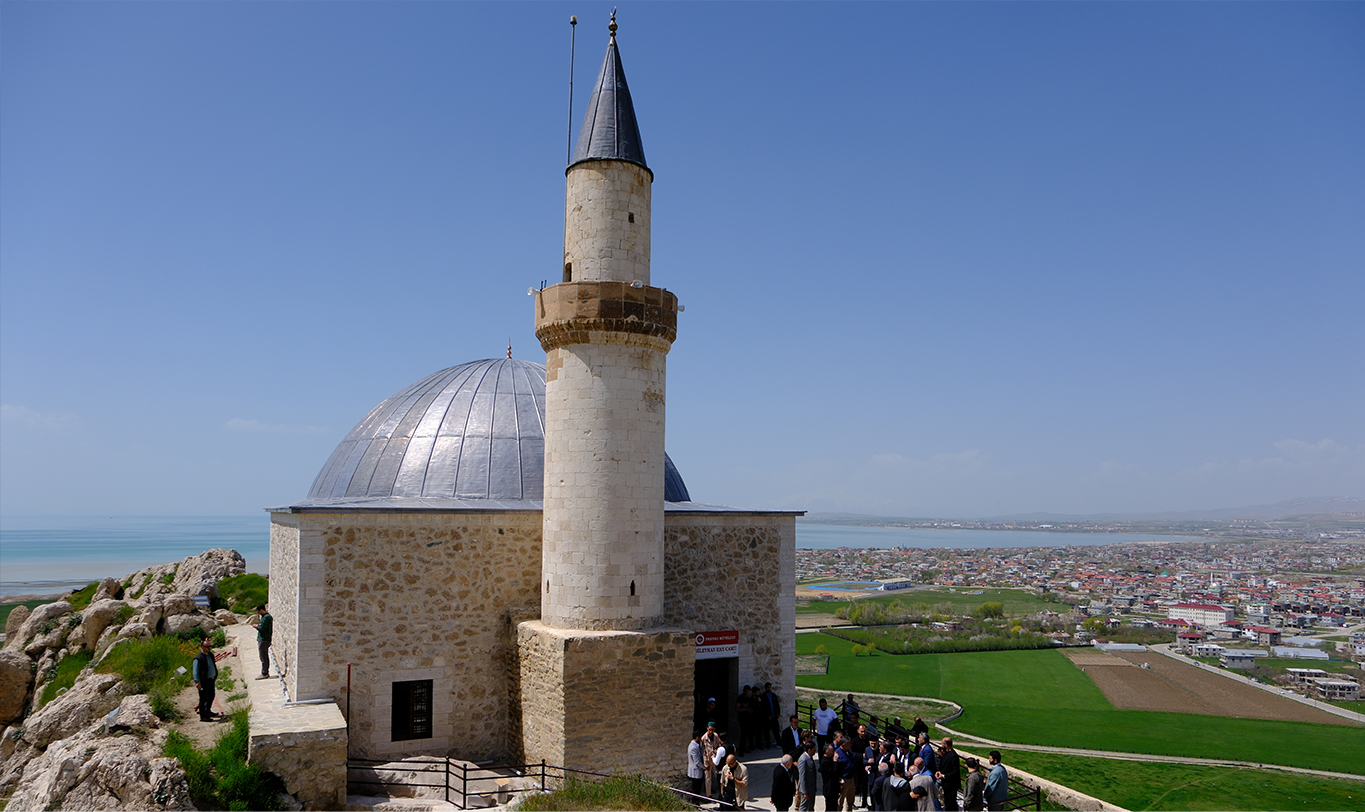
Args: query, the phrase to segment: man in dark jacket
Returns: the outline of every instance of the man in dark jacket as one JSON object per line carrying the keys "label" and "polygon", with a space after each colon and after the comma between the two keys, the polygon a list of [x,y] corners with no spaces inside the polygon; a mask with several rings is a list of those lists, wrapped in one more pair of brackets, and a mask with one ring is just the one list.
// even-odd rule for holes
{"label": "man in dark jacket", "polygon": [[260,604],[255,608],[260,618],[257,630],[258,653],[261,663],[261,674],[259,679],[269,679],[269,651],[272,643],[273,631],[273,618],[268,612],[265,604]]}
{"label": "man in dark jacket", "polygon": [[772,775],[770,797],[775,809],[779,812],[789,812],[795,796],[795,777],[791,774],[795,771],[792,762],[792,758],[789,754],[782,756],[781,762],[775,766]]}
{"label": "man in dark jacket", "polygon": [[765,748],[778,741],[781,716],[781,702],[779,697],[773,692],[771,683],[765,683],[763,692],[758,697],[760,707],[761,727],[762,738]]}
{"label": "man in dark jacket", "polygon": [[951,737],[944,737],[938,757],[939,764],[936,776],[939,780],[942,791],[944,808],[948,812],[955,812],[959,809],[957,799],[958,793],[961,788],[961,770],[959,757],[954,748]]}
{"label": "man in dark jacket", "polygon": [[779,745],[784,754],[792,755],[794,759],[799,757],[800,753],[804,751],[799,720],[795,714],[789,717],[789,725],[782,730],[778,738]]}
{"label": "man in dark jacket", "polygon": [[816,744],[812,739],[803,743],[803,748],[797,760],[797,768],[798,778],[797,787],[800,797],[800,812],[814,812],[817,789],[818,766],[816,759]]}
{"label": "man in dark jacket", "polygon": [[985,779],[979,768],[979,761],[974,757],[968,757],[965,761],[967,769],[964,792],[964,809],[968,812],[981,812],[985,809],[984,794],[984,787]]}
{"label": "man in dark jacket", "polygon": [[898,761],[892,768],[892,775],[883,783],[881,791],[881,809],[891,812],[895,810],[908,810],[913,808],[910,799],[910,784],[905,775],[905,764]]}
{"label": "man in dark jacket", "polygon": [[192,679],[199,696],[198,712],[201,721],[210,722],[220,717],[212,710],[216,692],[215,687],[218,671],[209,639],[205,638],[201,642],[200,651],[192,661]]}

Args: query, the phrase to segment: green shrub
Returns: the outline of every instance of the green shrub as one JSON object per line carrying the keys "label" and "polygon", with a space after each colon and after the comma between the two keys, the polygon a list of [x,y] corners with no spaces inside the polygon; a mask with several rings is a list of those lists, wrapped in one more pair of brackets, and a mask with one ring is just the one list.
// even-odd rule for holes
{"label": "green shrub", "polygon": [[227,641],[225,632],[223,628],[218,627],[210,634],[208,636],[212,646],[216,648],[221,648],[225,646]]}
{"label": "green shrub", "polygon": [[148,694],[150,708],[154,715],[164,722],[177,722],[182,720],[183,716],[175,702],[175,695],[168,690],[158,688],[153,690]]}
{"label": "green shrub", "polygon": [[268,602],[268,579],[261,575],[253,573],[247,573],[219,580],[217,585],[219,597],[214,608],[228,608],[235,613],[246,614],[254,612],[256,606]]}
{"label": "green shrub", "polygon": [[74,591],[69,595],[67,599],[75,609],[79,610],[87,607],[90,603],[98,587],[98,582],[93,582],[82,588]]}
{"label": "green shrub", "polygon": [[127,684],[131,693],[150,693],[153,689],[173,681],[179,682],[181,690],[191,682],[188,674],[180,675],[175,672],[177,668],[183,666],[188,669],[198,647],[194,643],[171,636],[159,636],[148,640],[131,640],[111,650],[96,670],[105,673],[118,673]]}
{"label": "green shrub", "polygon": [[116,612],[112,622],[114,625],[125,623],[137,614],[137,610],[130,606],[126,605],[119,608]]}
{"label": "green shrub", "polygon": [[223,810],[284,810],[280,796],[284,788],[278,777],[246,762],[249,735],[248,710],[242,709],[230,714],[230,726],[207,752],[198,750],[191,740],[178,732],[171,732],[163,749],[165,755],[178,759],[186,772],[192,801],[200,809]]}
{"label": "green shrub", "polygon": [[822,644],[816,646],[814,652],[816,655],[829,656],[829,652],[827,648]]}
{"label": "green shrub", "polygon": [[1003,602],[997,601],[988,601],[981,604],[976,611],[977,616],[983,618],[1000,618],[1004,617],[1004,606]]}
{"label": "green shrub", "polygon": [[172,570],[167,573],[162,575],[160,579],[161,583],[168,586],[172,584],[178,570],[178,564],[173,566]]}
{"label": "green shrub", "polygon": [[547,812],[562,810],[693,810],[692,806],[664,786],[640,777],[606,777],[599,782],[569,777],[563,788],[551,793],[526,797],[520,805],[520,809],[530,812]]}
{"label": "green shrub", "polygon": [[93,655],[88,651],[83,651],[78,653],[69,655],[61,660],[57,665],[52,678],[43,686],[39,699],[38,707],[40,708],[57,697],[58,693],[62,690],[71,688],[81,672],[91,660]]}
{"label": "green shrub", "polygon": [[866,650],[864,646],[860,644],[854,644],[852,647],[851,652],[855,657],[864,656]]}

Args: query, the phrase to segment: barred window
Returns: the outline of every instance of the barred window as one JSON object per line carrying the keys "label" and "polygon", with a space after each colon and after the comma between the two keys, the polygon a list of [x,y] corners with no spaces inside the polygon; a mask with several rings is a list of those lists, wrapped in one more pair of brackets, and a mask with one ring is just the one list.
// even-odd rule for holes
{"label": "barred window", "polygon": [[433,684],[432,680],[393,682],[392,723],[392,741],[400,741],[427,738],[432,738],[432,700]]}

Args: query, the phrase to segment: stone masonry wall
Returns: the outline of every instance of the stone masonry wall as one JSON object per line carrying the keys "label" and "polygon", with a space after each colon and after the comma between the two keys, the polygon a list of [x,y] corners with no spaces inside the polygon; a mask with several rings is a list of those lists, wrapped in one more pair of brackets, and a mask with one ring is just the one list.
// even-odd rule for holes
{"label": "stone masonry wall", "polygon": [[[305,809],[332,810],[345,808],[347,791],[347,733],[343,716],[334,704],[292,708],[300,718],[270,718],[267,724],[258,724],[259,713],[254,719],[249,741],[249,762],[281,777],[288,792],[298,798]],[[271,717],[289,717],[286,711],[275,710],[266,714]]]}
{"label": "stone masonry wall", "polygon": [[694,631],[739,631],[739,683],[744,684],[771,682],[784,703],[784,714],[791,709],[795,690],[795,516],[785,515],[696,514],[679,512],[667,515],[665,535],[665,623]]}
{"label": "stone masonry wall", "polygon": [[526,762],[546,761],[577,769],[643,775],[663,781],[677,777],[685,766],[680,758],[690,736],[693,679],[694,647],[690,633],[675,629],[659,629],[637,632],[568,630],[549,627],[536,620],[518,624]]}
{"label": "stone masonry wall", "polygon": [[275,658],[288,676],[289,688],[292,694],[295,690],[292,680],[297,667],[298,621],[298,517],[290,514],[277,513],[271,515],[270,538],[268,607],[275,624],[272,647]]}
{"label": "stone masonry wall", "polygon": [[606,280],[630,283],[635,280],[650,284],[650,243],[651,177],[648,171],[636,165],[619,161],[592,161],[579,164],[570,169],[566,177],[565,263],[572,265],[573,280]]}
{"label": "stone masonry wall", "polygon": [[[395,754],[448,753],[474,761],[508,755],[511,675],[516,659],[512,619],[539,608],[540,512],[469,513],[408,512],[375,514],[302,514],[305,528],[315,527],[323,542],[325,566],[320,675],[322,691],[346,708],[347,663],[351,664],[352,693],[350,699],[351,756],[384,757]],[[432,679],[433,683],[433,737],[425,739],[391,742],[392,682]]]}

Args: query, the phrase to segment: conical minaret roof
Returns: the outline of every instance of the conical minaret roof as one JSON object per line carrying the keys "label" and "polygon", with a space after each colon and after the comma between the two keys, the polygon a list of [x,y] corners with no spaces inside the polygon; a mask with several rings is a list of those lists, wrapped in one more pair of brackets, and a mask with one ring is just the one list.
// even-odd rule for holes
{"label": "conical minaret roof", "polygon": [[647,169],[638,125],[615,37],[615,21],[613,16],[611,38],[582,126],[570,166],[586,161],[601,160],[620,160],[636,164]]}

